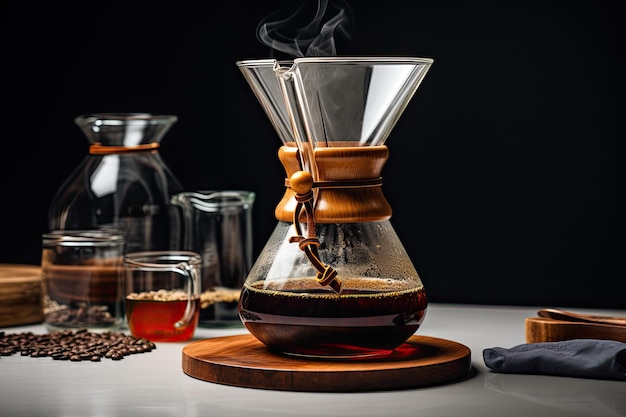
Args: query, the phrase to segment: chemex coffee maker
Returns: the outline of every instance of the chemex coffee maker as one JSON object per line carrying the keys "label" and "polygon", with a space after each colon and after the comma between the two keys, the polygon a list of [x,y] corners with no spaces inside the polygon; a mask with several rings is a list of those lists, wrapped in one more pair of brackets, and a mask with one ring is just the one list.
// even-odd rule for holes
{"label": "chemex coffee maker", "polygon": [[249,331],[272,350],[286,354],[328,358],[376,356],[388,354],[405,342],[420,327],[427,309],[427,298],[420,278],[390,222],[392,210],[383,193],[381,172],[390,153],[384,142],[434,61],[424,58],[304,57],[291,61],[252,60],[236,62],[282,140],[278,156],[286,172],[285,193],[275,211],[278,224],[249,274],[243,288],[239,303],[241,320]]}
{"label": "chemex coffee maker", "polygon": [[428,302],[422,281],[390,222],[392,210],[383,193],[381,173],[389,155],[385,141],[433,63],[430,58],[348,57],[299,57],[283,61],[272,59],[246,60],[236,63],[268,116],[282,143],[277,155],[285,170],[284,194],[274,210],[278,224],[246,277],[238,303],[239,317],[249,333],[193,342],[183,349],[183,371],[189,375],[208,381],[237,386],[302,391],[347,391],[404,388],[430,385],[462,378],[471,372],[470,349],[452,341],[415,334],[425,319]]}

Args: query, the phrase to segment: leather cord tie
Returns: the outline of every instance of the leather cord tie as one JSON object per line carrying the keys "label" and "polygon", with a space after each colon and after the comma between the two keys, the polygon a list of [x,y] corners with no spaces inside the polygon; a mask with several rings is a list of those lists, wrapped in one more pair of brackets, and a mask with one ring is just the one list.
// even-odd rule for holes
{"label": "leather cord tie", "polygon": [[[335,292],[339,293],[341,289],[341,282],[337,277],[337,272],[331,266],[325,265],[320,259],[318,249],[320,242],[316,235],[316,225],[314,217],[314,212],[312,204],[313,194],[311,187],[313,183],[309,173],[303,171],[299,171],[293,175],[290,182],[293,186],[297,203],[294,213],[293,222],[296,232],[295,236],[289,238],[290,243],[298,243],[300,249],[304,251],[311,263],[318,271],[316,278],[317,282],[325,286],[329,285]],[[306,217],[307,233],[306,237],[303,236],[299,219],[302,213]]]}
{"label": "leather cord tie", "polygon": [[89,154],[96,155],[115,154],[148,151],[153,151],[158,149],[160,145],[158,142],[152,142],[152,143],[130,146],[105,146],[100,143],[95,143],[90,146],[89,150]]}

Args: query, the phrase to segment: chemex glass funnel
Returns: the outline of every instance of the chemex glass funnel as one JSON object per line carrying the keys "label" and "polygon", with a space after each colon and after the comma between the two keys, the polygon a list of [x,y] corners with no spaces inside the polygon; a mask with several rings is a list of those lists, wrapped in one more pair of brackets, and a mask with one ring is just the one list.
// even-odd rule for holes
{"label": "chemex glass funnel", "polygon": [[387,138],[433,63],[429,58],[304,57],[288,61],[269,59],[236,62],[282,141],[278,156],[286,171],[285,194],[274,212],[279,223],[248,275],[239,300],[240,319],[249,331],[272,350],[289,354],[327,358],[386,355],[406,341],[420,326],[425,316],[427,301],[421,279],[389,221],[392,210],[383,193],[381,172],[388,157]]}
{"label": "chemex glass funnel", "polygon": [[288,61],[279,61],[271,59],[241,61],[237,63],[283,142],[300,141],[309,142],[314,146],[372,146],[384,144],[391,131],[434,61],[428,58],[408,58],[306,57]]}

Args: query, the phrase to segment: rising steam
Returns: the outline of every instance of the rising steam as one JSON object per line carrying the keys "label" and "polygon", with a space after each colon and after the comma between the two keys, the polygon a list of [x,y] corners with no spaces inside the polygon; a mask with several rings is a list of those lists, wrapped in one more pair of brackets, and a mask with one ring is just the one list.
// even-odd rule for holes
{"label": "rising steam", "polygon": [[303,4],[293,13],[287,17],[279,19],[280,12],[271,15],[260,22],[257,28],[257,38],[265,45],[269,47],[274,51],[279,51],[288,55],[293,58],[308,56],[336,56],[335,34],[341,34],[349,39],[348,28],[352,21],[352,13],[348,4],[343,0],[304,0]]}

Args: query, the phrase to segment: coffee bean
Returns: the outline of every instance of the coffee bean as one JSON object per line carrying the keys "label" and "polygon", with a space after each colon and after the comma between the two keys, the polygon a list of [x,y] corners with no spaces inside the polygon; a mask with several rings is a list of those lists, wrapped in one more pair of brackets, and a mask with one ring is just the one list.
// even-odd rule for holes
{"label": "coffee bean", "polygon": [[156,349],[156,345],[148,340],[119,332],[94,333],[84,329],[73,330],[56,331],[41,335],[36,335],[31,332],[26,332],[11,334],[0,332],[0,356],[10,356],[20,351],[20,356],[41,357],[50,357],[54,360],[86,361],[99,362],[102,357],[114,360],[120,360],[129,355],[147,352]]}
{"label": "coffee bean", "polygon": [[76,327],[80,326],[101,325],[114,325],[115,319],[108,310],[108,306],[98,305],[89,305],[85,303],[81,303],[75,308],[67,307],[63,308],[51,309],[47,311],[45,319],[47,323],[59,326],[71,326]]}

